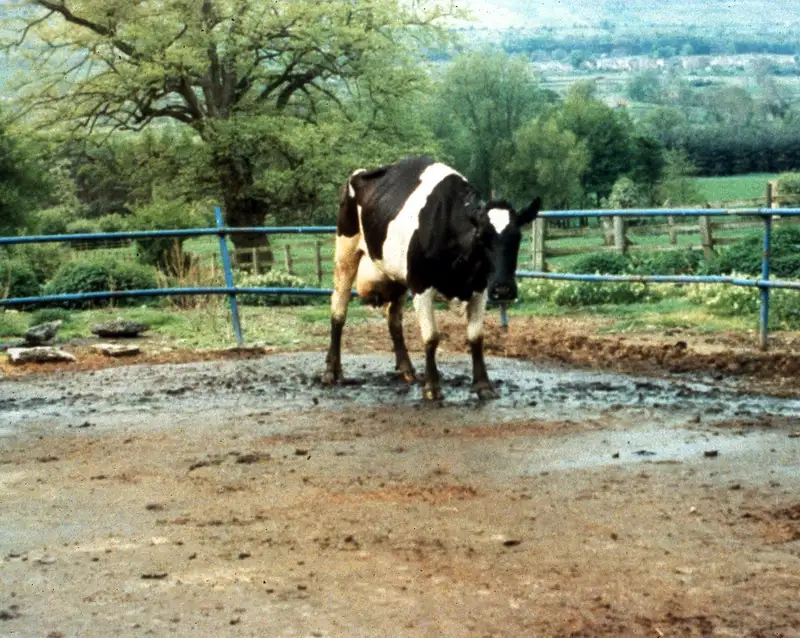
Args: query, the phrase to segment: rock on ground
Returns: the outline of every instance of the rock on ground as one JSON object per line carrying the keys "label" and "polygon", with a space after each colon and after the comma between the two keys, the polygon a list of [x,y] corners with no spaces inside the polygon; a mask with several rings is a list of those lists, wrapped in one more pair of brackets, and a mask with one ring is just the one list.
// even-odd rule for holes
{"label": "rock on ground", "polygon": [[37,346],[39,347],[21,348],[9,348],[8,355],[11,363],[17,364],[28,363],[65,362],[73,362],[77,359],[71,354],[55,347]]}

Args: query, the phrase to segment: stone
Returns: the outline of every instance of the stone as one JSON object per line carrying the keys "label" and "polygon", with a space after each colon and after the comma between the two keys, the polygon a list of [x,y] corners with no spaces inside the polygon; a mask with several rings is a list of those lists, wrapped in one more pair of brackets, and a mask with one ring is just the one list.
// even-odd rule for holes
{"label": "stone", "polygon": [[25,346],[39,346],[51,341],[55,336],[63,322],[60,320],[40,324],[30,328],[25,335]]}
{"label": "stone", "polygon": [[149,325],[127,320],[119,319],[118,320],[96,326],[92,330],[93,333],[104,338],[133,338],[137,337],[143,332],[149,330]]}
{"label": "stone", "polygon": [[92,345],[93,350],[109,357],[123,357],[136,355],[140,353],[141,351],[140,347],[135,345],[104,343]]}
{"label": "stone", "polygon": [[63,351],[56,347],[38,346],[39,347],[21,348],[11,348],[7,351],[10,362],[15,364],[30,363],[69,362],[75,362],[76,358],[72,354]]}

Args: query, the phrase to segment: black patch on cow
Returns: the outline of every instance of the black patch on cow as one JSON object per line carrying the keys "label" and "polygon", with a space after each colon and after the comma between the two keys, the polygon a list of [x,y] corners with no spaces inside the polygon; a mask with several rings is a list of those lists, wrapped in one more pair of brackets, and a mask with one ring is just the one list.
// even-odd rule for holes
{"label": "black patch on cow", "polygon": [[340,192],[340,201],[339,214],[337,224],[337,234],[340,236],[353,237],[359,233],[359,225],[357,208],[355,199],[349,196],[349,189],[350,181],[341,187]]}
{"label": "black patch on cow", "polygon": [[412,157],[390,165],[356,175],[351,181],[356,191],[356,199],[363,212],[362,222],[364,237],[370,257],[374,260],[383,260],[383,245],[386,240],[388,225],[399,213],[408,198],[420,183],[420,176],[427,167],[435,163],[433,159],[426,157]]}

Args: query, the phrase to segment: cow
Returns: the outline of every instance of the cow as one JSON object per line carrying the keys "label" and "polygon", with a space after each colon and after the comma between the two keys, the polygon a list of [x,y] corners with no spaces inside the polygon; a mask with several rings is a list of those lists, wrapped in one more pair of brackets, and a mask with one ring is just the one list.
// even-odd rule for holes
{"label": "cow", "polygon": [[483,324],[487,299],[499,303],[515,300],[517,292],[515,274],[522,227],[535,219],[541,205],[538,198],[518,213],[507,201],[491,201],[482,205],[478,194],[466,178],[453,169],[428,157],[411,157],[375,169],[355,171],[341,190],[335,250],[334,290],[331,297],[331,337],[323,381],[327,386],[342,380],[341,340],[354,280],[359,298],[374,306],[388,305],[388,327],[396,359],[396,371],[409,383],[417,379],[405,343],[402,325],[403,309],[409,290],[412,294],[425,350],[423,397],[434,401],[442,398],[436,355],[439,338],[434,313],[435,294],[467,303],[467,340],[471,348],[473,375],[472,389],[482,400],[497,396],[486,372],[483,353]]}

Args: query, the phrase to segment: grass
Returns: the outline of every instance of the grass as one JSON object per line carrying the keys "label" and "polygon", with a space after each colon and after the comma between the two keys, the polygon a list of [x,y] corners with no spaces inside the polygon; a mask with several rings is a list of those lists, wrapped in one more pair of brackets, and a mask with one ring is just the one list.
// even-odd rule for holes
{"label": "grass", "polygon": [[731,202],[765,197],[766,187],[767,182],[776,178],[777,174],[759,173],[734,176],[695,178],[702,195],[710,202]]}

